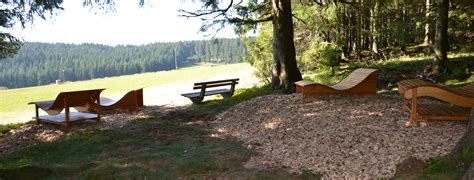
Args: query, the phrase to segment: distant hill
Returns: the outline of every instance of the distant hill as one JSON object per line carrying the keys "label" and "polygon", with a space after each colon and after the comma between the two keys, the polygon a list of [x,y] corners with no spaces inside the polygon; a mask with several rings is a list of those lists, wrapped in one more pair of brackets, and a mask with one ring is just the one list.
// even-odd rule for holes
{"label": "distant hill", "polygon": [[111,46],[96,44],[82,44],[78,45],[59,43],[52,44],[48,43],[36,43],[26,42],[15,57],[0,60],[0,87],[15,88],[42,85],[53,83],[58,79],[65,81],[73,81],[139,73],[166,70],[170,70],[175,68],[175,54],[178,67],[191,66],[197,63],[206,62],[210,63],[225,64],[243,62],[243,55],[247,53],[245,46],[240,39],[217,39],[217,40],[158,43],[137,46],[131,45]]}

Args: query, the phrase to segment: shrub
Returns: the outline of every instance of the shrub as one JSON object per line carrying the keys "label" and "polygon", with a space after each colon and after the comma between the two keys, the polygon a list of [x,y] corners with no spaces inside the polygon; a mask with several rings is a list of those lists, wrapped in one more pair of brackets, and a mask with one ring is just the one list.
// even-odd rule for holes
{"label": "shrub", "polygon": [[311,47],[310,50],[306,51],[303,56],[302,64],[319,64],[318,68],[329,68],[331,71],[331,75],[335,75],[335,70],[340,64],[340,63],[342,56],[342,51],[338,48],[336,44],[327,42],[322,42],[314,41],[311,43]]}

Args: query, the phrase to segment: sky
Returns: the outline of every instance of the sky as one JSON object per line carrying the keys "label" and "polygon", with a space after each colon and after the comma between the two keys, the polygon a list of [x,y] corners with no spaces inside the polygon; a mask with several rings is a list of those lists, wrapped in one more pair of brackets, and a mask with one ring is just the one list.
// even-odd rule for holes
{"label": "sky", "polygon": [[[200,33],[199,29],[203,22],[198,18],[192,18],[178,17],[178,9],[193,10],[197,9],[202,5],[191,1],[165,0],[147,0],[148,4],[143,7],[139,7],[138,0],[116,0],[116,4],[115,11],[106,13],[97,9],[82,6],[83,0],[66,0],[61,6],[66,9],[59,12],[56,16],[50,17],[45,20],[38,18],[24,29],[17,25],[12,32],[15,36],[19,37],[28,42],[49,42],[53,43],[57,42],[78,44],[83,43],[92,43],[112,45],[122,45],[129,44],[136,45],[147,44],[157,42],[169,42],[189,40],[211,39],[211,36],[205,36],[214,33]],[[217,37],[237,37],[230,26],[218,32]]]}

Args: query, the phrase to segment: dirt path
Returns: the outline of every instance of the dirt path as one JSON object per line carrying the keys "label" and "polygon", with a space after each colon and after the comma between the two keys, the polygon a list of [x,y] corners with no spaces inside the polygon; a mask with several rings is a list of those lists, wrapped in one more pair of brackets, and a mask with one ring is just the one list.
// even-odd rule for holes
{"label": "dirt path", "polygon": [[[233,73],[224,73],[213,76],[215,77],[204,79],[190,79],[186,81],[170,83],[144,88],[144,104],[147,106],[156,105],[181,106],[191,104],[191,101],[187,98],[181,96],[180,93],[191,92],[192,90],[193,82],[204,81],[233,78],[240,78],[239,84],[235,88],[243,88],[252,87],[259,83],[258,79],[253,76],[253,68],[249,68],[244,70],[232,72]],[[31,110],[26,110],[14,112],[0,112],[0,124],[18,123],[30,121],[34,114],[34,108],[35,107],[31,106]],[[126,92],[122,92],[111,96],[106,96],[112,99],[118,99],[122,97]],[[40,115],[44,115],[46,113],[40,113]]]}

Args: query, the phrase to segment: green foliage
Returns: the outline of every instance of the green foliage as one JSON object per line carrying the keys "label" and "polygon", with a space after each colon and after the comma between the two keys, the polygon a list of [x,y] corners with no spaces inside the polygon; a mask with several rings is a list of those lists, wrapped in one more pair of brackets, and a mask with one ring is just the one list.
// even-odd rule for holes
{"label": "green foliage", "polygon": [[422,179],[459,179],[465,174],[454,169],[451,169],[446,165],[445,160],[446,157],[442,157],[434,160],[430,162],[430,163],[423,171],[419,178]]}
{"label": "green foliage", "polygon": [[335,71],[335,67],[336,69],[339,64],[342,57],[342,53],[336,45],[332,43],[325,42],[313,41],[311,45],[311,50],[307,51],[303,54],[303,66],[307,67],[311,65],[320,64],[319,68],[327,68],[331,69],[331,75],[334,75]]}
{"label": "green foliage", "polygon": [[457,80],[462,81],[468,79],[471,75],[467,66],[466,65],[462,66],[454,67],[454,68],[451,73],[445,74],[442,78],[445,80]]}
{"label": "green foliage", "polygon": [[465,167],[463,168],[468,169],[471,164],[474,157],[474,147],[468,147],[464,149],[463,150],[463,151],[459,160]]}
{"label": "green foliage", "polygon": [[57,10],[61,10],[60,4],[62,3],[62,0],[37,0],[33,1],[31,0],[27,1],[9,0],[3,0],[0,4],[2,8],[0,12],[0,25],[3,29],[0,33],[0,60],[5,58],[10,57],[16,54],[22,44],[20,39],[16,38],[11,34],[5,31],[5,29],[11,29],[15,24],[20,23],[23,28],[27,22],[32,22],[36,18],[40,18],[45,19],[45,15],[48,13],[53,14]]}
{"label": "green foliage", "polygon": [[352,70],[353,69],[348,69],[339,71],[333,74],[331,70],[327,68],[321,68],[314,71],[308,72],[304,74],[304,79],[307,79],[318,83],[330,85],[328,84],[334,84],[340,81],[349,75]]}
{"label": "green foliage", "polygon": [[269,23],[263,25],[259,31],[259,35],[255,39],[249,38],[244,38],[243,41],[245,44],[250,55],[244,56],[244,60],[252,65],[255,69],[255,76],[265,83],[270,83],[271,78],[272,74],[272,66],[273,58],[271,49],[272,45],[272,29],[271,24],[267,24]]}
{"label": "green foliage", "polygon": [[425,174],[445,173],[449,172],[449,169],[445,163],[443,158],[438,158],[440,159],[433,160],[424,171]]}
{"label": "green foliage", "polygon": [[56,43],[58,44],[36,43],[25,43],[19,53],[13,57],[0,61],[0,87],[17,88],[22,87],[42,85],[53,83],[58,79],[69,81],[74,81],[131,74],[175,69],[175,51],[178,67],[189,66],[198,63],[216,63],[223,64],[243,62],[242,56],[246,54],[245,47],[241,40],[237,39],[218,39],[210,41],[189,41],[170,43],[158,43],[136,46],[129,45],[125,46],[110,46],[94,44],[83,44],[79,45]]}

